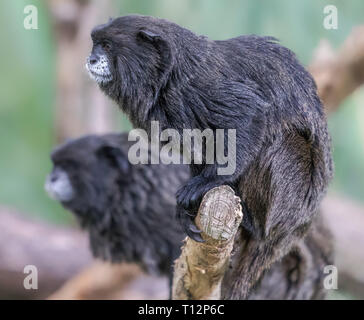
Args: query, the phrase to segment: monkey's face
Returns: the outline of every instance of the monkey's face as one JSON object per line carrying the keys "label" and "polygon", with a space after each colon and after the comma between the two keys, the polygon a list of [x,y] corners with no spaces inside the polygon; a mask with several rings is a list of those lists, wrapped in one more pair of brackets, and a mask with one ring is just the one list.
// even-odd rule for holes
{"label": "monkey's face", "polygon": [[91,77],[104,89],[109,88],[116,84],[121,92],[125,93],[125,89],[131,86],[134,90],[140,87],[140,84],[147,83],[158,75],[157,71],[159,55],[152,43],[152,35],[149,31],[149,38],[147,32],[144,28],[149,17],[135,16],[127,16],[112,20],[106,24],[100,25],[94,28],[91,34],[93,45],[92,50],[87,60],[86,67]]}
{"label": "monkey's face", "polygon": [[104,43],[102,44],[97,44],[94,48],[91,54],[87,59],[86,67],[90,75],[95,81],[101,85],[110,82],[113,78],[111,70],[113,65],[109,61],[109,59],[105,50],[108,44]]}
{"label": "monkey's face", "polygon": [[53,151],[51,156],[53,164],[53,169],[46,179],[45,188],[49,195],[56,200],[61,202],[63,206],[72,211],[78,215],[91,220],[97,219],[97,213],[102,213],[110,201],[110,197],[115,196],[118,192],[117,187],[121,180],[128,176],[129,170],[129,163],[127,157],[124,153],[118,146],[112,145],[107,141],[101,137],[93,136],[88,136],[68,142],[58,147]]}
{"label": "monkey's face", "polygon": [[119,103],[127,114],[139,111],[142,115],[143,110],[129,110],[137,104],[147,104],[154,99],[165,82],[165,75],[171,68],[172,53],[167,43],[171,38],[170,23],[166,21],[144,16],[126,16],[112,20],[106,24],[95,27],[91,34],[93,45],[92,51],[87,60],[86,67],[90,75],[99,85],[104,92]]}

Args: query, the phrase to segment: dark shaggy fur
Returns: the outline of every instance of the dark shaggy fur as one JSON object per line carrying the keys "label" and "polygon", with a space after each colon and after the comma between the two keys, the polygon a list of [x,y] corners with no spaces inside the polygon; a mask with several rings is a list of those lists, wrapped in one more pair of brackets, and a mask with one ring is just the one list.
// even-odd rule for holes
{"label": "dark shaggy fur", "polygon": [[137,262],[146,272],[169,275],[173,261],[178,257],[184,236],[179,224],[175,222],[176,206],[175,193],[178,187],[186,181],[189,176],[188,168],[184,166],[170,165],[130,165],[127,156],[129,147],[131,143],[127,141],[127,134],[110,134],[101,136],[88,136],[65,143],[54,150],[51,157],[54,165],[53,171],[48,180],[56,182],[61,171],[66,172],[69,178],[75,194],[70,201],[62,201],[63,206],[74,213],[82,226],[88,231],[92,251],[95,257],[114,262]]}
{"label": "dark shaggy fur", "polygon": [[120,105],[135,126],[149,130],[151,120],[158,120],[162,129],[173,128],[181,132],[183,128],[212,129],[236,129],[237,149],[235,173],[226,177],[217,175],[218,164],[191,165],[192,178],[177,192],[178,211],[187,233],[196,240],[200,237],[191,224],[200,200],[207,190],[219,185],[228,184],[234,187],[244,205],[244,217],[240,247],[239,262],[233,267],[231,282],[225,282],[225,298],[246,298],[265,270],[288,253],[297,242],[304,237],[317,213],[320,202],[325,193],[333,171],[330,148],[330,143],[324,111],[317,95],[315,83],[290,50],[279,45],[275,39],[267,37],[244,36],[222,41],[213,41],[165,20],[150,17],[133,15],[115,19],[94,29],[92,33],[93,45],[92,64],[99,55],[106,55],[112,80],[99,82],[100,88]]}
{"label": "dark shaggy fur", "polygon": [[[332,265],[334,260],[333,253],[333,243],[330,231],[326,228],[321,216],[318,216],[309,231],[306,237],[295,243],[291,248],[290,252],[279,261],[275,261],[270,268],[266,269],[262,276],[254,285],[246,298],[251,300],[272,299],[297,300],[308,299],[312,299],[316,300],[325,299],[327,292],[324,287],[324,278],[328,275],[324,273],[325,266]],[[236,238],[235,253],[232,258],[231,264],[225,276],[225,284],[234,281],[234,270],[242,257],[241,244],[241,239]],[[222,296],[229,295],[230,285],[224,285],[222,291]]]}

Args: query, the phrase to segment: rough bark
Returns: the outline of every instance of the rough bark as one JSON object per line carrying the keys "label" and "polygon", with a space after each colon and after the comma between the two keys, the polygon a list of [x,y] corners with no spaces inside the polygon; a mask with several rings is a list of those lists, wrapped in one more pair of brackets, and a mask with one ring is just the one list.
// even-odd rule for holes
{"label": "rough bark", "polygon": [[201,231],[204,242],[200,243],[187,238],[184,245],[180,256],[175,263],[175,267],[173,285],[173,299],[219,299],[221,282],[230,257],[234,242],[234,238],[240,224],[242,217],[242,213],[239,199],[231,188],[227,186],[222,186],[210,190],[204,197],[200,206],[195,222]]}

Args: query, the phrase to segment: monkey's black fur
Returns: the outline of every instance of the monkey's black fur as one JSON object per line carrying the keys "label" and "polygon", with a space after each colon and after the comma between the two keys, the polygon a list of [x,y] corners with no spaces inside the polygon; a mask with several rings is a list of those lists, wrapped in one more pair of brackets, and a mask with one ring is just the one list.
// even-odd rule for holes
{"label": "monkey's black fur", "polygon": [[188,167],[175,165],[131,165],[128,160],[128,148],[132,143],[127,141],[127,134],[111,134],[100,136],[88,136],[65,143],[54,150],[51,157],[54,165],[53,175],[62,170],[66,172],[71,182],[75,195],[70,201],[62,202],[63,206],[74,213],[82,226],[88,231],[92,253],[95,257],[114,262],[136,262],[148,273],[170,275],[173,262],[179,255],[184,235],[178,223],[175,222],[176,206],[175,193],[178,187],[187,180],[189,176]]}
{"label": "monkey's black fur", "polygon": [[[314,300],[325,299],[327,292],[324,287],[324,280],[327,275],[324,271],[325,267],[334,264],[333,249],[333,244],[331,232],[326,228],[325,223],[321,216],[317,216],[308,233],[304,238],[298,241],[291,247],[290,252],[281,259],[272,264],[255,283],[246,298],[250,300],[274,299],[295,300],[309,299]],[[235,246],[230,267],[225,274],[225,282],[222,289],[222,296],[224,297],[229,294],[230,290],[229,282],[234,281],[234,270],[244,254],[241,250],[242,239],[238,237],[235,241]]]}
{"label": "monkey's black fur", "polygon": [[[315,83],[290,50],[279,45],[273,37],[244,36],[222,41],[214,41],[167,21],[150,17],[133,15],[115,19],[94,29],[92,33],[94,56],[101,52],[108,57],[112,81],[99,83],[102,90],[119,104],[128,115],[134,126],[149,130],[151,120],[158,120],[162,130],[168,128],[177,129],[181,134],[183,128],[198,129],[236,129],[236,169],[234,174],[227,176],[217,176],[217,164],[191,165],[192,178],[177,192],[178,210],[188,235],[198,240],[199,235],[191,225],[200,200],[206,191],[218,185],[231,184],[241,198],[245,207],[239,261],[233,268],[231,280],[225,283],[225,298],[246,298],[265,270],[288,253],[294,244],[305,236],[315,216],[332,174],[330,143],[324,111],[317,95]],[[189,216],[183,211],[188,210]]]}
{"label": "monkey's black fur", "polygon": [[[189,175],[187,166],[165,165],[131,165],[127,158],[127,151],[131,143],[127,141],[127,134],[109,134],[101,136],[90,135],[68,142],[56,148],[52,154],[54,168],[50,178],[56,178],[57,172],[63,170],[69,176],[74,192],[73,200],[62,202],[63,206],[74,213],[82,225],[89,233],[92,252],[97,257],[114,262],[128,261],[138,263],[148,272],[164,274],[171,278],[171,266],[173,261],[180,253],[181,239],[185,236],[174,217],[176,204],[174,194],[178,186],[186,181]],[[323,267],[332,263],[332,250],[330,242],[331,238],[321,222],[315,225],[304,240],[299,241],[281,261],[277,261],[258,281],[247,298],[252,299],[319,299],[325,296],[323,285]],[[232,266],[238,260],[234,254],[232,261]],[[237,241],[237,251],[239,248],[239,241]]]}

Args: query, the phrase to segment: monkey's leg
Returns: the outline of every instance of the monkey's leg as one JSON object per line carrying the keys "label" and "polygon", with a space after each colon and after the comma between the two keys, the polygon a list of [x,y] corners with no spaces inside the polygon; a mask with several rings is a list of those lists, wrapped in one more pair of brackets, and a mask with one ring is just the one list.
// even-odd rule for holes
{"label": "monkey's leg", "polygon": [[229,274],[224,281],[224,299],[243,299],[247,297],[250,291],[260,278],[263,272],[289,252],[294,245],[304,237],[317,213],[321,197],[324,191],[324,181],[320,184],[317,180],[323,176],[325,168],[317,159],[311,146],[305,138],[293,132],[289,132],[284,136],[275,142],[253,162],[241,179],[239,189],[242,200],[246,203],[250,213],[251,219],[252,232],[242,228],[240,238],[237,238],[235,257]]}
{"label": "monkey's leg", "polygon": [[242,234],[236,240],[236,251],[232,261],[230,270],[226,274],[222,286],[222,299],[246,299],[254,286],[261,277],[264,271],[268,269],[272,264],[280,259],[284,256],[291,250],[292,246],[299,242],[307,231],[308,226],[303,226],[287,237],[273,237],[264,241],[254,239],[251,237],[246,237]]}
{"label": "monkey's leg", "polygon": [[187,184],[179,189],[177,193],[177,216],[184,229],[184,230],[189,237],[196,241],[202,241],[200,233],[194,222],[197,212],[203,196],[210,190],[221,185],[225,184],[229,185],[231,177],[212,175],[214,174],[207,175],[208,171],[216,170],[216,166],[208,166],[200,174],[190,179]]}

